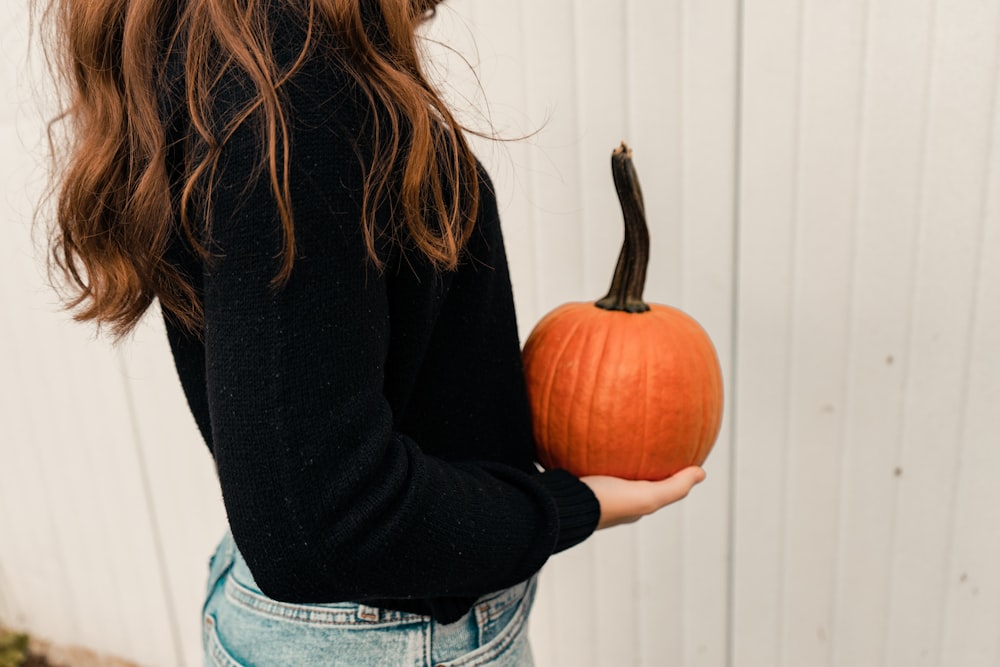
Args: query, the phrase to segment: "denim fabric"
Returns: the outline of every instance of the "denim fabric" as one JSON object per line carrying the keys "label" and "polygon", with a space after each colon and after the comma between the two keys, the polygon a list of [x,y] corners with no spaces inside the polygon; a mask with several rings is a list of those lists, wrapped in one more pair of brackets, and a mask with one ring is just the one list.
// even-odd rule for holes
{"label": "denim fabric", "polygon": [[482,597],[462,619],[446,626],[427,616],[366,606],[356,603],[291,604],[272,600],[260,591],[227,530],[209,562],[209,572],[202,618],[205,667],[366,667],[469,667],[479,665],[518,667],[533,665],[527,634],[527,620],[534,599],[537,576],[510,588]]}

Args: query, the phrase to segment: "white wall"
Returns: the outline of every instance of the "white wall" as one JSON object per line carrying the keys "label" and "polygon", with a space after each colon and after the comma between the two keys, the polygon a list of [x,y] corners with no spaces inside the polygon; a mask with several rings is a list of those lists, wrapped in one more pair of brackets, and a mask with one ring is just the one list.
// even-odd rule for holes
{"label": "white wall", "polygon": [[[740,666],[1000,666],[1000,484],[1000,181],[997,90],[1000,53],[1000,3],[996,0],[745,0],[481,2],[450,0],[431,29],[475,63],[483,88],[479,92],[464,64],[432,44],[439,75],[470,125],[485,108],[501,135],[538,134],[519,143],[476,142],[498,185],[522,332],[559,302],[597,298],[606,289],[622,233],[607,160],[621,138],[633,144],[654,238],[647,298],[682,307],[699,319],[714,338],[725,369],[728,405],[723,431],[706,468],[710,479],[682,504],[632,526],[603,532],[547,565],[531,629],[539,665]],[[55,310],[29,237],[31,206],[42,183],[40,129],[26,65],[26,10],[11,0],[0,14],[3,89],[0,221],[0,525],[0,620],[61,641],[85,644],[154,665],[199,665],[199,617],[206,560],[226,521],[209,458],[184,402],[157,315],[152,311],[132,344],[116,352]]]}

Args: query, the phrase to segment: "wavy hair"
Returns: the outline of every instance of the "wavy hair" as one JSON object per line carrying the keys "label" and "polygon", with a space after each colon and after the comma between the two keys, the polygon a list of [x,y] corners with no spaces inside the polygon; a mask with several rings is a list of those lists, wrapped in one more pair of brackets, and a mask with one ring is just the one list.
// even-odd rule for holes
{"label": "wavy hair", "polygon": [[[48,238],[48,267],[70,290],[60,296],[75,320],[110,326],[115,345],[131,332],[155,299],[187,330],[200,337],[204,313],[193,285],[166,258],[177,217],[191,246],[208,262],[209,214],[212,178],[227,138],[243,123],[255,123],[264,145],[263,162],[284,231],[283,263],[270,285],[277,292],[290,278],[295,255],[294,218],[290,197],[289,137],[281,89],[327,32],[342,45],[333,55],[380,113],[372,117],[375,151],[367,168],[361,222],[369,255],[377,266],[375,212],[394,189],[394,205],[414,246],[441,270],[454,268],[474,223],[479,195],[475,161],[459,124],[421,70],[416,27],[434,13],[438,0],[276,0],[306,25],[306,41],[290,67],[280,68],[272,50],[269,0],[149,0],[48,0],[41,14],[47,58],[65,100],[61,111],[50,123],[50,144],[56,167],[49,191],[55,200],[55,220]],[[190,121],[186,144],[193,149],[183,165],[179,202],[172,202],[165,125],[158,106],[168,50],[185,43],[186,108]],[[225,119],[212,118],[215,86],[229,68],[238,68],[253,85],[253,94],[247,104]],[[65,122],[64,141],[55,141],[54,127]],[[196,231],[192,213],[203,224],[204,237]]]}

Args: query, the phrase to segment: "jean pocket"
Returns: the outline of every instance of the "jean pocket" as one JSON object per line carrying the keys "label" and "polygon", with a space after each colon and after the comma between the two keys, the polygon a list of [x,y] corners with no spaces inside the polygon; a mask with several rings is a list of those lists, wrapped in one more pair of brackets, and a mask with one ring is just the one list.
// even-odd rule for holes
{"label": "jean pocket", "polygon": [[224,646],[217,628],[218,623],[216,617],[211,614],[204,614],[203,629],[204,636],[203,645],[205,649],[205,667],[246,667],[234,658]]}
{"label": "jean pocket", "polygon": [[[228,531],[217,545],[215,550],[208,560],[208,573],[206,581],[205,600],[206,605],[222,576],[229,570],[233,560],[234,548]],[[205,606],[203,606],[202,613],[205,614]]]}
{"label": "jean pocket", "polygon": [[527,633],[527,625],[534,598],[536,587],[536,578],[532,578],[526,584],[521,595],[509,600],[500,600],[477,605],[476,614],[481,643],[476,650],[446,663],[447,667],[471,667],[487,665],[495,667],[525,667],[533,664]]}

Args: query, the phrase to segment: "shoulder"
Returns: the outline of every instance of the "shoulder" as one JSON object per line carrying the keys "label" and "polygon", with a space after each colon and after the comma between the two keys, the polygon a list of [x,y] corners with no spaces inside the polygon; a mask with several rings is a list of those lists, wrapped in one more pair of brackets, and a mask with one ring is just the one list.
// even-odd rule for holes
{"label": "shoulder", "polygon": [[[208,51],[195,54],[203,67],[202,80],[212,82],[206,99],[211,105],[206,120],[224,138],[223,129],[231,122],[258,110],[262,91],[260,75],[251,69],[265,64],[283,110],[285,123],[291,128],[311,129],[319,126],[342,125],[354,130],[373,112],[371,99],[364,92],[361,82],[350,71],[351,56],[332,34],[318,24],[309,26],[308,19],[282,2],[271,2],[267,14],[267,38],[258,44],[241,46],[242,52],[226,51],[213,39]],[[171,47],[163,54],[160,91],[161,110],[169,121],[189,114],[188,104],[200,102],[188,69],[194,49],[189,45],[195,39],[188,34],[189,26],[183,26],[175,38],[165,40]],[[261,45],[266,47],[264,54],[255,50]],[[177,25],[171,22],[168,32],[172,33]]]}

